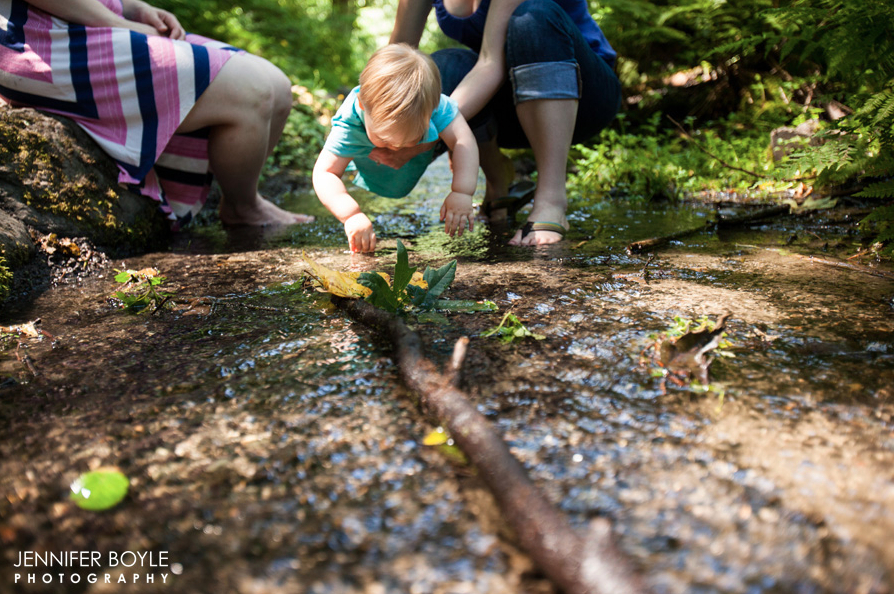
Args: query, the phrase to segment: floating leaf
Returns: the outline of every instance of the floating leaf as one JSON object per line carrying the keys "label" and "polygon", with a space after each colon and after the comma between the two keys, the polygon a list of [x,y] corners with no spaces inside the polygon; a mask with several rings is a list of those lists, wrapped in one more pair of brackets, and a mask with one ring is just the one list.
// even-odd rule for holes
{"label": "floating leaf", "polygon": [[447,432],[442,427],[438,427],[429,433],[423,440],[423,444],[427,446],[434,447],[454,464],[465,466],[469,464],[469,460],[462,451],[462,450],[455,445],[453,440]]}
{"label": "floating leaf", "polygon": [[498,311],[498,306],[493,301],[487,300],[482,301],[466,300],[436,300],[432,309],[460,312]]}
{"label": "floating leaf", "polygon": [[11,334],[22,334],[28,337],[40,337],[40,332],[36,327],[34,322],[29,322],[24,324],[5,327],[0,326],[0,333]]}
{"label": "floating leaf", "polygon": [[115,467],[103,467],[96,470],[82,474],[71,484],[71,491],[70,498],[81,508],[93,511],[99,511],[111,508],[117,504],[126,496],[129,486],[129,479]]}
{"label": "floating leaf", "polygon": [[711,358],[707,356],[708,352],[720,346],[724,336],[724,326],[730,314],[723,314],[714,325],[705,320],[696,330],[689,331],[687,326],[687,331],[679,337],[661,340],[658,349],[659,363],[669,371],[684,378],[694,377],[702,385],[707,386],[711,383],[708,377],[708,369],[711,364]]}
{"label": "floating leaf", "polygon": [[388,274],[377,272],[347,273],[331,270],[313,261],[303,254],[303,258],[310,268],[309,274],[314,280],[318,290],[343,297],[354,298],[364,298],[373,305],[391,312],[397,312],[410,305],[429,309],[454,278],[456,265],[455,261],[435,271],[428,268],[423,275],[409,265],[408,253],[402,242],[397,240],[397,258],[393,285]]}
{"label": "floating leaf", "polygon": [[435,324],[445,326],[449,326],[450,322],[448,318],[441,313],[430,311],[425,311],[420,313],[416,317],[416,321],[421,324]]}
{"label": "floating leaf", "polygon": [[537,340],[544,340],[546,336],[534,333],[527,329],[515,315],[508,311],[503,317],[497,326],[484,333],[482,336],[487,337],[494,335],[498,336],[502,342],[507,343],[511,342],[517,338],[531,337]]}
{"label": "floating leaf", "polygon": [[310,274],[314,279],[318,285],[318,290],[322,292],[327,292],[341,297],[352,298],[364,298],[372,293],[370,289],[358,283],[359,272],[355,275],[332,270],[313,261],[303,252],[302,257],[305,262],[310,268]]}
{"label": "floating leaf", "polygon": [[450,438],[448,434],[442,427],[438,427],[430,432],[423,440],[423,445],[429,446],[433,446],[445,444],[448,442]]}
{"label": "floating leaf", "polygon": [[782,201],[785,204],[789,205],[793,213],[795,213],[833,208],[837,203],[837,199],[829,197],[817,197],[809,196],[800,204],[793,199],[786,199]]}
{"label": "floating leaf", "polygon": [[114,297],[119,300],[124,308],[131,313],[139,313],[147,311],[150,305],[154,305],[156,310],[169,305],[169,299],[174,296],[174,293],[155,290],[166,281],[166,277],[160,275],[159,271],[154,268],[145,268],[138,271],[134,270],[116,270],[115,281],[124,285],[121,290],[115,292]]}

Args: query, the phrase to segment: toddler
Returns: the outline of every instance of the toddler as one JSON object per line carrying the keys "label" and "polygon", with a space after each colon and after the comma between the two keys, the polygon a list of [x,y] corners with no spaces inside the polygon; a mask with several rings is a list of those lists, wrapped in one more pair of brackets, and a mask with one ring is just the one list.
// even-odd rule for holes
{"label": "toddler", "polygon": [[[342,177],[349,168],[356,171],[355,184],[381,196],[395,198],[406,196],[414,187],[432,159],[438,138],[450,149],[453,174],[451,189],[440,208],[440,220],[445,223],[445,232],[451,236],[462,235],[465,228],[473,229],[472,200],[478,173],[478,148],[472,132],[460,113],[454,100],[442,94],[439,71],[431,58],[405,44],[392,44],[375,51],[360,76],[360,84],[349,93],[333,120],[331,131],[314,167],[313,183],[316,194],[329,211],[343,223],[352,252],[370,252],[375,250],[376,238],[372,223],[346,189]],[[383,151],[417,154],[400,167],[395,168],[380,162]]]}

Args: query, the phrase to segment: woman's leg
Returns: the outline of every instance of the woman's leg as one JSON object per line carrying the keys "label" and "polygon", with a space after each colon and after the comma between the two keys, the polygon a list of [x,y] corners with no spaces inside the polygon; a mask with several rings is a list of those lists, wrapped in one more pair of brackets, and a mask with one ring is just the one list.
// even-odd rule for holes
{"label": "woman's leg", "polygon": [[257,189],[260,174],[266,160],[279,140],[291,107],[290,81],[280,70],[265,60],[248,54],[240,54],[230,58],[196,103],[177,131],[186,132],[209,127],[209,158],[211,169],[219,183],[223,194],[220,206],[220,217],[223,223],[254,225],[287,224],[313,221],[313,217],[291,213],[280,208],[260,196]]}
{"label": "woman's leg", "polygon": [[[570,17],[553,0],[526,0],[514,13],[509,22],[506,51],[516,110],[495,110],[501,146],[530,146],[533,150],[538,172],[538,184],[529,221],[558,223],[567,228],[566,165],[571,143],[585,140],[610,123],[620,106],[620,85],[608,65],[593,52]],[[562,239],[558,233],[550,231],[535,231],[522,238],[520,230],[509,243],[515,245],[535,245],[553,243]]]}
{"label": "woman's leg", "polygon": [[[533,222],[555,222],[568,229],[566,215],[567,204],[566,185],[567,162],[579,101],[572,99],[546,99],[523,102],[517,106],[517,114],[534,154],[538,175],[533,207],[528,219]],[[510,241],[510,245],[537,245],[555,243],[562,239],[561,234],[551,231],[533,231],[523,238],[520,229]]]}

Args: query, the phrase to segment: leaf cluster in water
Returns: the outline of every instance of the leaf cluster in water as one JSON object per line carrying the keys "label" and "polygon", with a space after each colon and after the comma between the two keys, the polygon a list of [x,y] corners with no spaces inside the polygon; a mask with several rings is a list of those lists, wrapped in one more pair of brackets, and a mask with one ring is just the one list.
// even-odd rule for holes
{"label": "leaf cluster in water", "polygon": [[407,250],[399,239],[397,245],[397,259],[392,284],[388,284],[387,280],[377,273],[364,273],[359,276],[358,283],[370,289],[372,293],[365,298],[371,304],[390,312],[398,312],[409,308],[426,309],[434,308],[439,296],[445,291],[454,280],[457,264],[455,260],[437,269],[427,267],[422,276],[424,283],[414,284],[410,282],[416,272],[416,267],[410,267]]}
{"label": "leaf cluster in water", "polygon": [[151,305],[154,311],[165,307],[174,293],[160,290],[167,278],[160,275],[158,270],[153,268],[146,268],[138,271],[132,270],[116,270],[115,281],[123,285],[122,289],[114,293],[114,297],[121,302],[123,308],[130,313],[141,313],[149,310]]}

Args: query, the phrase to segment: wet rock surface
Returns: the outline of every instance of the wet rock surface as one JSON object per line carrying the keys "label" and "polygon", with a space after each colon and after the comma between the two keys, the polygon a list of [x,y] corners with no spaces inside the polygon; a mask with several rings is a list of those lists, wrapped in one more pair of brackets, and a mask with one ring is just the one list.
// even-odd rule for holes
{"label": "wet rock surface", "polygon": [[[20,551],[168,551],[169,568],[154,571],[156,584],[128,584],[129,592],[161,592],[160,573],[167,573],[168,590],[178,592],[419,593],[550,593],[554,590],[518,549],[475,473],[421,442],[437,421],[425,418],[401,385],[386,346],[372,330],[349,322],[323,296],[302,286],[301,251],[332,269],[390,271],[396,256],[391,228],[405,229],[412,264],[438,266],[456,256],[460,265],[448,298],[494,300],[499,313],[442,313],[447,324],[413,322],[433,359],[444,364],[459,336],[471,337],[460,385],[495,426],[538,486],[583,531],[593,517],[609,518],[618,541],[657,592],[892,592],[894,580],[894,349],[893,280],[810,262],[780,251],[796,225],[824,225],[821,217],[693,238],[652,256],[626,256],[624,242],[660,234],[705,216],[699,209],[611,205],[574,213],[574,231],[564,244],[531,251],[511,248],[484,230],[451,242],[434,223],[440,180],[434,177],[418,202],[398,202],[373,213],[385,239],[376,257],[347,255],[338,223],[325,220],[309,228],[250,234],[199,229],[166,252],[109,263],[104,272],[48,292],[2,325],[41,319],[44,338],[5,337],[0,352],[0,413],[5,429],[0,440],[0,590],[18,592],[113,592],[122,585],[86,582],[91,568],[65,569],[66,583],[16,585],[14,564]],[[668,386],[665,393],[643,353],[677,316],[715,318],[725,311],[732,358],[717,358],[710,374],[725,396]],[[178,308],[154,314],[128,315],[106,300],[116,288],[113,269],[152,267],[160,269],[177,294]],[[114,464],[131,479],[130,494],[107,512],[87,512],[68,502],[67,489],[81,471]],[[529,329],[547,338],[504,344],[482,335],[510,309]],[[91,570],[117,579],[129,571],[103,566]]]}
{"label": "wet rock surface", "polygon": [[119,185],[117,166],[83,130],[67,118],[45,114],[29,108],[14,108],[0,103],[0,256],[16,275],[9,288],[14,297],[23,298],[44,290],[57,282],[50,269],[63,268],[48,261],[40,239],[50,236],[88,242],[91,250],[118,257],[164,246],[169,236],[169,227],[153,202]]}

